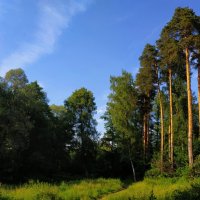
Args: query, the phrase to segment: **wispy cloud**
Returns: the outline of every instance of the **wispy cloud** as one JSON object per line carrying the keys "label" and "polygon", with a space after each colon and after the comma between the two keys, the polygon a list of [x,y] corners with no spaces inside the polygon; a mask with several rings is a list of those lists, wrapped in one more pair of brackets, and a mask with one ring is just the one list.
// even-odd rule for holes
{"label": "wispy cloud", "polygon": [[38,27],[34,34],[34,40],[23,44],[11,54],[4,58],[0,64],[0,75],[4,75],[7,71],[13,68],[17,68],[19,67],[24,68],[38,60],[42,55],[52,53],[54,49],[56,43],[63,30],[67,28],[73,16],[80,12],[85,11],[87,6],[91,0],[59,0],[55,1],[51,0],[42,0],[38,5],[39,13]]}
{"label": "wispy cloud", "polygon": [[129,14],[122,15],[116,18],[116,22],[119,23],[125,22],[126,21],[132,17],[132,14],[128,13]]}
{"label": "wispy cloud", "polygon": [[144,39],[145,42],[149,42],[149,41],[158,37],[160,32],[161,32],[162,26],[163,25],[159,25],[155,27],[149,32],[151,33],[148,33]]}

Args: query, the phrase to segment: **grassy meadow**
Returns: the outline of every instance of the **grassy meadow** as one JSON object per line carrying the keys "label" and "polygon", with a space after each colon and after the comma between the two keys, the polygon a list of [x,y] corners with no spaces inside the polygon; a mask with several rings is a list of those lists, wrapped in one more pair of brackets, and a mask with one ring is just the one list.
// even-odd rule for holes
{"label": "grassy meadow", "polygon": [[0,188],[0,200],[90,200],[94,199],[109,200],[129,200],[140,199],[144,200],[155,199],[161,199],[170,200],[177,199],[194,200],[200,198],[200,178],[198,178],[191,180],[184,178],[169,178],[147,179],[143,180],[143,181],[131,184],[128,188],[124,188],[124,184],[118,179],[102,179],[91,180],[87,180],[68,182],[63,182],[59,184],[51,184],[39,182],[31,182],[27,184],[15,187],[3,185]]}
{"label": "grassy meadow", "polygon": [[39,183],[41,182],[34,183],[30,183],[20,186],[17,187],[3,186],[0,187],[0,200],[77,200],[81,199],[82,200],[97,199],[106,194],[118,191],[122,189],[123,185],[121,181],[117,179],[104,179],[100,178],[102,179],[90,180],[86,180],[69,182],[67,183],[63,182],[60,184],[56,185],[45,183]]}
{"label": "grassy meadow", "polygon": [[151,200],[155,199],[168,200],[180,199],[189,200],[200,199],[200,179],[188,180],[190,179],[182,178],[159,178],[157,179],[145,179],[145,180],[131,185],[125,190],[105,196],[102,200],[132,200],[136,199],[145,200],[151,199]]}

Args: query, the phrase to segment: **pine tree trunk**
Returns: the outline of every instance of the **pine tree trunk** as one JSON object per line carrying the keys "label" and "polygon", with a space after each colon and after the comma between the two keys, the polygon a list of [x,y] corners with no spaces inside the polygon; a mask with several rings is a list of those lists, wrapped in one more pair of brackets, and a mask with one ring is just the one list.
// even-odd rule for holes
{"label": "pine tree trunk", "polygon": [[149,128],[150,114],[149,108],[150,102],[150,93],[148,93],[147,98],[148,98],[147,103],[147,108],[148,106],[147,110],[146,123],[146,154],[148,158],[149,148]]}
{"label": "pine tree trunk", "polygon": [[173,107],[172,92],[172,71],[170,66],[169,69],[169,90],[170,106],[170,156],[171,166],[173,169],[174,161],[173,155],[174,153],[174,146],[173,142],[174,138],[173,131]]}
{"label": "pine tree trunk", "polygon": [[159,98],[160,110],[160,124],[161,132],[161,136],[160,151],[161,151],[160,154],[160,159],[161,161],[160,166],[161,164],[160,169],[162,174],[163,170],[163,162],[164,146],[164,118],[163,105],[161,93],[160,89],[159,76],[158,71],[158,67],[156,66],[157,79],[158,93]]}
{"label": "pine tree trunk", "polygon": [[171,152],[170,154],[171,150],[171,133],[170,122],[169,120],[168,133],[168,153],[169,161],[171,161]]}
{"label": "pine tree trunk", "polygon": [[200,140],[200,62],[198,65],[198,108],[199,120],[198,118],[199,122],[199,130],[198,137]]}
{"label": "pine tree trunk", "polygon": [[160,101],[159,99],[160,103],[160,114],[161,128],[161,174],[163,171],[163,161],[164,147],[164,117],[163,106],[162,99],[160,91],[159,90],[159,94],[160,98],[159,96]]}
{"label": "pine tree trunk", "polygon": [[150,114],[148,110],[146,121],[146,156],[148,159],[149,149],[149,126]]}
{"label": "pine tree trunk", "polygon": [[186,69],[187,85],[187,89],[188,105],[188,153],[189,167],[192,167],[193,165],[193,135],[192,130],[193,130],[192,107],[192,100],[191,83],[190,71],[189,54],[189,50],[187,47],[185,51],[186,59]]}
{"label": "pine tree trunk", "polygon": [[146,138],[147,136],[146,137],[147,129],[147,123],[146,125],[147,120],[146,117],[147,119],[146,112],[143,117],[143,146],[144,156],[144,160],[146,160]]}

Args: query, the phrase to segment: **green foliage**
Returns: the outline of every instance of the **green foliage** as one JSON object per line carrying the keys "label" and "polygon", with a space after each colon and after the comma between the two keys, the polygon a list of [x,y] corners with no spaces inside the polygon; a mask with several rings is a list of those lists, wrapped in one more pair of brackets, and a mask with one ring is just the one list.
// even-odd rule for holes
{"label": "green foliage", "polygon": [[131,74],[124,71],[123,70],[122,75],[123,76],[115,77],[111,77],[110,82],[111,82],[111,86],[110,86],[112,93],[109,95],[108,110],[111,116],[113,125],[116,130],[122,134],[122,137],[130,139],[132,135],[134,141],[134,137],[133,133],[135,128],[134,123],[134,121],[133,121],[137,114],[136,115],[137,103],[137,94],[133,80]]}
{"label": "green foliage", "polygon": [[155,87],[154,85],[157,79],[156,69],[158,64],[157,57],[157,51],[155,47],[149,44],[147,44],[144,48],[144,49],[140,58],[140,62],[141,68],[140,66],[139,71],[136,78],[136,84],[139,88],[138,89],[140,93],[144,94],[148,97],[149,96],[151,96],[151,98],[154,98],[153,92],[154,94]]}
{"label": "green foliage", "polygon": [[119,137],[123,140],[127,140],[131,142],[132,143],[134,142],[136,138],[137,130],[135,126],[135,120],[137,116],[137,94],[133,80],[131,74],[127,73],[128,72],[122,71],[122,76],[116,77],[111,77],[111,89],[112,93],[109,95],[109,99],[108,106],[107,108],[111,118],[113,126],[120,135],[117,137]]}
{"label": "green foliage", "polygon": [[96,111],[96,105],[94,101],[94,97],[91,91],[89,91],[85,88],[81,88],[81,89],[75,91],[65,102],[65,107],[67,111],[67,115],[69,115],[69,120],[73,120],[74,128],[75,130],[75,134],[83,140],[85,135],[92,138],[94,138],[98,135],[95,128],[96,122],[94,118],[94,115]]}
{"label": "green foliage", "polygon": [[200,175],[200,155],[198,155],[195,159],[193,167],[190,171],[192,176],[199,177]]}
{"label": "green foliage", "polygon": [[183,40],[190,36],[190,35],[194,35],[198,34],[198,26],[199,26],[198,22],[198,18],[192,9],[188,8],[189,7],[181,8],[180,7],[175,10],[172,20],[169,24],[170,27],[173,27],[173,30],[171,30],[171,35],[181,40]]}
{"label": "green foliage", "polygon": [[191,176],[190,177],[191,173],[191,169],[187,166],[183,167],[181,169],[181,167],[176,170],[175,176],[179,177],[190,178]]}
{"label": "green foliage", "polygon": [[16,69],[12,70],[11,70],[6,73],[5,78],[6,82],[12,87],[15,89],[17,88],[21,88],[25,87],[28,82],[28,80],[24,72],[21,68]]}
{"label": "green foliage", "polygon": [[6,78],[1,80],[0,85],[1,92],[0,95],[0,138],[2,142],[0,144],[0,162],[2,163],[0,167],[0,175],[1,181],[12,182],[24,181],[29,178],[35,178],[44,179],[53,175],[58,168],[60,170],[62,165],[60,163],[61,160],[66,160],[65,153],[65,144],[62,143],[66,141],[66,139],[61,137],[64,131],[60,129],[60,126],[54,125],[55,119],[50,110],[45,92],[43,90],[38,84],[37,82],[28,83],[25,73],[20,69],[12,70],[7,73]]}
{"label": "green foliage", "polygon": [[159,168],[153,168],[149,170],[145,173],[145,177],[150,178],[156,178],[162,175],[161,174],[161,173]]}
{"label": "green foliage", "polygon": [[[74,144],[74,164],[77,165],[73,167],[79,170],[87,176],[91,173],[91,169],[94,164],[96,156],[96,142],[98,138],[98,134],[96,128],[96,120],[94,119],[94,115],[96,111],[96,106],[92,92],[84,88],[75,91],[65,102],[66,116],[66,121],[63,123],[66,123],[68,128],[70,128],[65,131],[72,132],[74,136],[73,140]],[[81,165],[77,164],[81,162]]]}
{"label": "green foliage", "polygon": [[113,127],[115,132],[114,131],[115,136],[114,137],[117,148],[121,153],[121,160],[126,160],[126,162],[130,162],[133,174],[135,178],[134,169],[134,163],[137,163],[137,167],[141,166],[141,162],[135,162],[136,158],[141,160],[142,153],[140,153],[142,150],[141,140],[142,141],[140,133],[141,129],[137,124],[139,115],[138,102],[138,95],[134,80],[131,74],[126,72],[127,71],[122,71],[122,75],[117,77],[111,77],[110,81],[111,85],[110,87],[111,93],[109,96],[109,101],[107,105],[108,118],[111,122],[109,124],[112,131]]}
{"label": "green foliage", "polygon": [[60,118],[58,117],[63,117],[63,115],[67,112],[64,106],[58,106],[54,104],[50,106],[51,112],[55,115],[53,116]]}

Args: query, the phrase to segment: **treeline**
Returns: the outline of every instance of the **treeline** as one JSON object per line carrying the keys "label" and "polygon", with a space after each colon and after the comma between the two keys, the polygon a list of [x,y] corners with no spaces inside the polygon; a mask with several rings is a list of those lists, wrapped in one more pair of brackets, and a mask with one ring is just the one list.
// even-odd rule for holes
{"label": "treeline", "polygon": [[97,110],[93,93],[85,88],[74,91],[71,96],[67,98],[61,106],[53,105],[49,106],[46,94],[36,81],[29,83],[23,69],[10,70],[5,76],[0,79],[0,182],[17,182],[35,179],[50,181],[88,177],[117,177],[126,178],[132,176],[136,180],[143,177],[145,172],[149,175],[167,175],[171,176],[180,175],[188,171],[199,175],[200,165],[200,105],[191,89],[191,68],[198,69],[198,100],[200,96],[200,18],[190,8],[177,8],[172,18],[163,29],[155,45],[147,44],[144,49],[140,58],[140,69],[134,80],[132,74],[125,71],[119,76],[110,76],[110,93],[105,114],[101,117],[105,120],[105,133],[100,136],[96,129],[97,122],[94,117]]}
{"label": "treeline", "polygon": [[[84,88],[74,91],[72,95],[64,101],[64,105],[60,106],[53,105],[49,106],[46,94],[37,82],[33,82],[29,83],[23,69],[16,69],[8,71],[5,77],[0,79],[0,182],[14,183],[27,181],[31,179],[47,181],[57,181],[65,179],[69,180],[73,179],[99,177],[127,177],[130,173],[129,165],[120,160],[119,153],[109,152],[105,151],[101,144],[99,134],[96,129],[97,122],[94,117],[96,110],[95,100],[92,92]],[[123,171],[125,166],[128,170]],[[120,166],[120,162],[125,164]]]}
{"label": "treeline", "polygon": [[[188,171],[193,174],[199,174],[200,160],[200,104],[196,99],[195,95],[192,91],[191,86],[192,67],[198,70],[197,82],[198,84],[198,101],[200,98],[200,16],[197,16],[192,9],[186,8],[177,8],[172,18],[162,30],[160,36],[155,45],[147,44],[144,49],[140,58],[140,69],[134,80],[131,74],[124,71],[120,77],[111,77],[111,93],[109,96],[106,115],[107,121],[106,133],[103,139],[114,141],[115,147],[119,147],[119,141],[130,160],[134,162],[137,167],[142,159],[144,170],[151,166],[151,170],[146,174],[153,175],[163,174],[173,176]],[[143,154],[140,161],[137,158]],[[133,164],[131,164],[134,172]]]}
{"label": "treeline", "polygon": [[93,116],[96,109],[93,94],[84,88],[76,91],[65,102],[65,106],[57,106],[53,105],[50,107],[45,93],[37,82],[28,83],[27,77],[22,69],[11,70],[6,74],[5,78],[1,78],[0,83],[0,182],[12,182],[25,181],[31,179],[37,179],[50,181],[60,179],[84,176],[89,176],[88,174],[94,167],[96,157],[97,145],[97,132],[95,127],[96,123]]}

